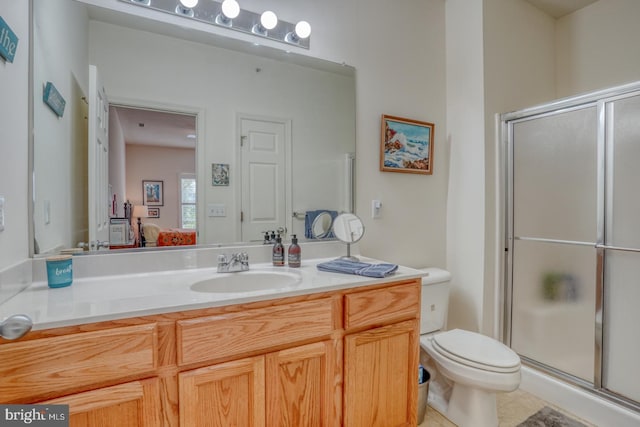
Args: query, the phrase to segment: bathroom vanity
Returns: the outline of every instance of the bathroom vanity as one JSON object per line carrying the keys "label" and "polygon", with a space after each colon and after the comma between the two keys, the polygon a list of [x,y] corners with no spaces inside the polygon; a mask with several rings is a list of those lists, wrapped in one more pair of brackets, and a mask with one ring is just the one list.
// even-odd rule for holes
{"label": "bathroom vanity", "polygon": [[[302,278],[298,286],[271,293],[229,293],[219,296],[184,289],[177,298],[180,280],[169,279],[166,273],[145,275],[146,282],[157,281],[156,294],[142,295],[146,286],[143,279],[134,299],[144,301],[144,309],[136,311],[131,299],[122,311],[115,300],[105,300],[100,316],[73,316],[73,310],[82,311],[81,305],[94,303],[82,293],[93,287],[103,287],[107,277],[89,282],[76,282],[67,290],[76,291],[63,321],[36,324],[34,330],[17,341],[0,341],[0,400],[4,403],[26,403],[69,404],[72,425],[92,425],[92,419],[107,425],[166,426],[235,425],[258,426],[411,426],[416,424],[418,350],[421,272],[401,267],[393,276],[380,279],[316,271],[314,263],[307,262],[300,270]],[[177,288],[172,303],[152,308],[153,300],[167,299],[169,284]],[[34,291],[31,301],[58,295],[45,287]]]}

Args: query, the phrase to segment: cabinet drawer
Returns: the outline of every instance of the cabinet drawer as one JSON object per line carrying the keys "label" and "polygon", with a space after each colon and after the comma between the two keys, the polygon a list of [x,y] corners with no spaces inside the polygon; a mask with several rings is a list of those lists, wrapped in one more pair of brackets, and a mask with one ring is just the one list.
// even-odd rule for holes
{"label": "cabinet drawer", "polygon": [[336,298],[324,298],[317,300],[273,306],[226,314],[177,321],[178,364],[182,365],[206,361],[212,361],[255,351],[267,349],[315,338],[328,336],[338,327],[340,315]]}
{"label": "cabinet drawer", "polygon": [[76,391],[89,389],[91,386],[117,382],[124,379],[139,377],[155,370],[157,355],[157,324],[153,323],[62,336],[10,343],[0,346],[0,401],[4,403],[17,402],[26,398],[37,399],[57,396]]}
{"label": "cabinet drawer", "polygon": [[404,284],[396,285],[385,288],[352,293],[345,296],[345,328],[347,329],[382,324],[399,320],[418,317],[420,308],[420,283],[416,281]]}

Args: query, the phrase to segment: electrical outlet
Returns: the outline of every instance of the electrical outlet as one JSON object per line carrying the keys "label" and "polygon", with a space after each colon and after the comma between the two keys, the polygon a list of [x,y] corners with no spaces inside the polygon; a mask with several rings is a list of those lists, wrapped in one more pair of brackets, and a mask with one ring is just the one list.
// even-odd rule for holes
{"label": "electrical outlet", "polygon": [[4,231],[5,225],[4,217],[5,217],[4,211],[4,207],[5,201],[4,197],[0,197],[0,232],[3,231]]}
{"label": "electrical outlet", "polygon": [[209,204],[207,207],[207,213],[208,217],[226,217],[226,205],[222,204]]}

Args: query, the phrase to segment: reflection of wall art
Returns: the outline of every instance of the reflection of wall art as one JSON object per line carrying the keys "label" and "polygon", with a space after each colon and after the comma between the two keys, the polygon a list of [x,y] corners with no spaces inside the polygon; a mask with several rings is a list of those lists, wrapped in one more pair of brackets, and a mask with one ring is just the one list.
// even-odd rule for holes
{"label": "reflection of wall art", "polygon": [[426,174],[433,174],[433,142],[434,124],[430,123],[390,116],[383,114],[381,126],[380,171]]}
{"label": "reflection of wall art", "polygon": [[14,59],[16,53],[18,42],[18,38],[15,33],[4,20],[1,16],[0,18],[0,57],[4,58],[6,62],[12,63]]}
{"label": "reflection of wall art", "polygon": [[143,180],[143,204],[149,206],[164,206],[163,193],[163,181],[153,180]]}
{"label": "reflection of wall art", "polygon": [[160,218],[160,208],[158,207],[153,207],[155,208],[149,207],[148,210],[148,218]]}
{"label": "reflection of wall art", "polygon": [[229,186],[229,164],[221,164],[214,163],[212,166],[212,186]]}
{"label": "reflection of wall art", "polygon": [[51,82],[47,82],[43,94],[43,100],[58,117],[62,117],[64,113],[66,102],[62,96]]}

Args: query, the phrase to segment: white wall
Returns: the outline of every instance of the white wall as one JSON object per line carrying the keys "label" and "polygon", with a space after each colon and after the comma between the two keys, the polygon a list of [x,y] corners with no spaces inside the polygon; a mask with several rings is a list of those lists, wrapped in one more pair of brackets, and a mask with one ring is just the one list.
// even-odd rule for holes
{"label": "white wall", "polygon": [[502,211],[500,192],[496,187],[500,162],[497,158],[495,115],[501,113],[515,110],[554,99],[555,94],[555,20],[524,0],[483,0],[484,67],[485,185],[485,263],[481,332],[498,337],[500,324],[499,314],[502,304],[502,294],[496,286],[499,281],[501,269],[496,254],[503,255],[504,247],[499,234],[503,229],[498,225],[497,217]]}
{"label": "white wall", "polygon": [[[39,1],[34,18],[34,54],[41,58],[34,69],[34,121],[37,125],[34,135],[35,154],[34,159],[35,178],[37,183],[34,210],[35,236],[41,253],[75,245],[77,241],[71,241],[78,228],[83,226],[82,220],[75,215],[74,202],[83,195],[76,193],[76,183],[86,175],[81,173],[83,165],[74,167],[70,161],[74,156],[75,146],[85,142],[78,140],[77,130],[83,120],[81,103],[88,90],[87,30],[88,20],[85,10],[75,3],[63,0]],[[46,82],[52,82],[66,102],[63,117],[58,117],[41,99]],[[45,202],[50,206],[49,222],[45,222]]]}
{"label": "white wall", "polygon": [[[349,46],[332,45],[332,54],[339,58],[343,55],[357,68],[357,206],[356,211],[365,223],[366,231],[360,245],[362,253],[377,258],[414,267],[432,266],[445,267],[445,252],[446,242],[445,223],[449,162],[446,138],[445,105],[445,0],[414,0],[398,2],[379,0],[357,0],[351,28],[337,28],[345,40],[356,39],[356,50],[350,55]],[[380,141],[380,123],[382,113],[434,123],[434,140],[433,175],[408,174],[379,171]],[[371,219],[371,202],[374,198],[383,201],[380,219]],[[322,39],[311,43],[323,43]]]}
{"label": "white wall", "polygon": [[0,15],[18,37],[17,50],[13,64],[0,59],[0,139],[0,196],[5,198],[4,218],[5,230],[0,232],[0,270],[16,264],[27,258],[29,253],[28,236],[28,169],[27,165],[28,151],[28,96],[29,24],[28,2],[21,0],[5,0],[0,3]]}
{"label": "white wall", "polygon": [[126,184],[126,143],[117,110],[112,107],[109,111],[109,183],[111,187],[112,195],[116,196],[116,217],[124,217],[124,203],[127,199]]}
{"label": "white wall", "polygon": [[446,4],[447,82],[447,141],[450,151],[450,170],[446,228],[447,232],[447,268],[452,274],[448,328],[457,327],[479,331],[482,316],[484,260],[484,198],[485,194],[484,147],[484,80],[482,0],[448,0]]}
{"label": "white wall", "polygon": [[557,21],[557,49],[556,53],[557,69],[557,93],[560,98],[640,80],[640,27],[637,22],[640,15],[640,3],[636,0],[601,0]]}

